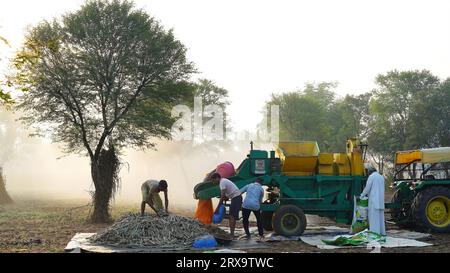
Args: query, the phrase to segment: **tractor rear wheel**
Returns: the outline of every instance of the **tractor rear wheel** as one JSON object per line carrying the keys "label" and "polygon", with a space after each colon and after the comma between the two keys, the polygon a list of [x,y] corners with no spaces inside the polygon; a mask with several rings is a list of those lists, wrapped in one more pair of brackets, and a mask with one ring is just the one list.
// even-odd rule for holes
{"label": "tractor rear wheel", "polygon": [[275,211],[272,224],[273,224],[274,231],[278,234],[286,236],[297,236],[302,234],[306,228],[307,222],[306,217],[302,209],[296,206],[292,205],[286,205],[282,206]]}
{"label": "tractor rear wheel", "polygon": [[[396,224],[398,226],[403,228],[407,228],[412,226],[412,224],[410,221],[409,217],[411,208],[410,206],[406,207],[401,206],[403,207],[400,208],[392,209],[390,213],[393,220]],[[392,203],[397,204],[401,204],[404,202],[403,201],[401,197],[401,193],[400,189],[397,189],[392,197],[391,202]]]}
{"label": "tractor rear wheel", "polygon": [[412,213],[416,224],[420,229],[439,233],[450,232],[450,188],[437,186],[433,186],[419,192],[414,199],[412,206]]}
{"label": "tractor rear wheel", "polygon": [[272,231],[273,229],[272,224],[273,212],[271,211],[262,211],[261,214],[261,218],[264,230],[268,231]]}

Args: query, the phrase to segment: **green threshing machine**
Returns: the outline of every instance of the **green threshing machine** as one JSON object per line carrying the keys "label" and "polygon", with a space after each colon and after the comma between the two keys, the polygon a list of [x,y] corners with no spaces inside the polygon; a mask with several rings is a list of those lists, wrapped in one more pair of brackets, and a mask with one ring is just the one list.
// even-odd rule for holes
{"label": "green threshing machine", "polygon": [[[334,218],[339,223],[351,223],[353,211],[353,196],[360,195],[367,179],[364,175],[363,151],[366,146],[360,144],[355,138],[347,141],[346,153],[321,153],[316,142],[305,141],[301,142],[280,142],[276,151],[254,150],[252,145],[250,152],[245,159],[236,170],[236,175],[228,178],[240,188],[255,181],[257,177],[263,178],[263,186],[267,186],[266,198],[261,207],[264,229],[273,230],[277,233],[289,236],[302,234],[307,224],[305,214],[312,214]],[[220,196],[220,188],[207,181],[194,186],[194,195],[195,199],[209,199]]]}
{"label": "green threshing machine", "polygon": [[[255,181],[259,177],[263,179],[263,186],[266,186],[266,196],[261,208],[264,228],[269,231],[273,230],[279,234],[289,236],[302,234],[307,224],[305,213],[332,218],[339,223],[351,223],[354,204],[354,196],[360,196],[367,179],[364,166],[364,159],[367,146],[354,138],[347,140],[345,153],[321,153],[316,142],[280,142],[276,151],[254,150],[252,143],[250,152],[237,169],[235,175],[228,178],[240,188]],[[402,226],[413,225],[437,232],[450,232],[450,181],[449,176],[450,148],[435,149],[401,152],[396,152],[396,166],[397,170],[394,186],[396,190],[392,202],[386,204],[386,208],[391,210],[392,219]],[[195,185],[193,198],[205,200],[220,196],[219,187],[207,181]],[[443,172],[438,176],[430,174],[438,168]],[[409,174],[408,178],[404,177],[405,172]]]}

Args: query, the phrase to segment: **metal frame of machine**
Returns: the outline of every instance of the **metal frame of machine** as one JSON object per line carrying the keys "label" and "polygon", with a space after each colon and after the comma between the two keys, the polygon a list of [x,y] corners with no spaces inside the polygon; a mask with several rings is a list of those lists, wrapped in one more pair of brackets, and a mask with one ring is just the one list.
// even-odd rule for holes
{"label": "metal frame of machine", "polygon": [[[366,178],[364,174],[363,156],[366,145],[361,144],[357,139],[349,139],[347,143],[347,153],[334,154],[334,162],[325,162],[333,168],[324,168],[324,174],[319,173],[319,156],[320,152],[315,142],[290,142],[280,143],[277,151],[254,150],[252,145],[250,152],[237,169],[236,175],[228,178],[240,188],[255,181],[257,177],[261,177],[267,193],[265,202],[261,205],[264,226],[266,230],[274,230],[278,233],[289,236],[302,234],[307,225],[305,214],[311,214],[330,217],[341,223],[350,223],[352,219],[353,207],[353,196],[360,194],[365,184]],[[194,198],[199,199],[208,199],[220,196],[219,186],[214,186],[209,182],[204,182],[197,185],[194,189]]]}

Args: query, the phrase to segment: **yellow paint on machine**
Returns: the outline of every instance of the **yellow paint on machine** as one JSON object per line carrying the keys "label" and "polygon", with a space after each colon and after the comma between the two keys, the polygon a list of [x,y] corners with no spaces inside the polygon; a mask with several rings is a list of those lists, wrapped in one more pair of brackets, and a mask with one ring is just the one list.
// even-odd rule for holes
{"label": "yellow paint on machine", "polygon": [[396,164],[407,164],[413,162],[423,163],[427,163],[450,162],[450,147],[441,147],[439,148],[421,149],[417,150],[401,151],[396,152]]}
{"label": "yellow paint on machine", "polygon": [[282,171],[285,175],[298,176],[309,176],[315,174],[319,154],[320,152],[317,142],[313,141],[302,141],[298,142],[279,142],[277,152],[281,160],[282,164]]}

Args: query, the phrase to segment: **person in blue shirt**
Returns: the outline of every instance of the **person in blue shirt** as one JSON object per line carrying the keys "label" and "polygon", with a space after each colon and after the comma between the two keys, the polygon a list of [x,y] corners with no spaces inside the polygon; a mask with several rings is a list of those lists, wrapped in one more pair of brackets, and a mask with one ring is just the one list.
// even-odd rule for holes
{"label": "person in blue shirt", "polygon": [[246,192],[246,195],[242,205],[243,225],[248,240],[251,236],[249,230],[249,217],[252,211],[255,216],[257,221],[258,231],[260,238],[264,238],[262,222],[260,210],[260,205],[262,202],[264,191],[261,178],[257,178],[255,182],[247,185],[240,190],[242,194]]}

